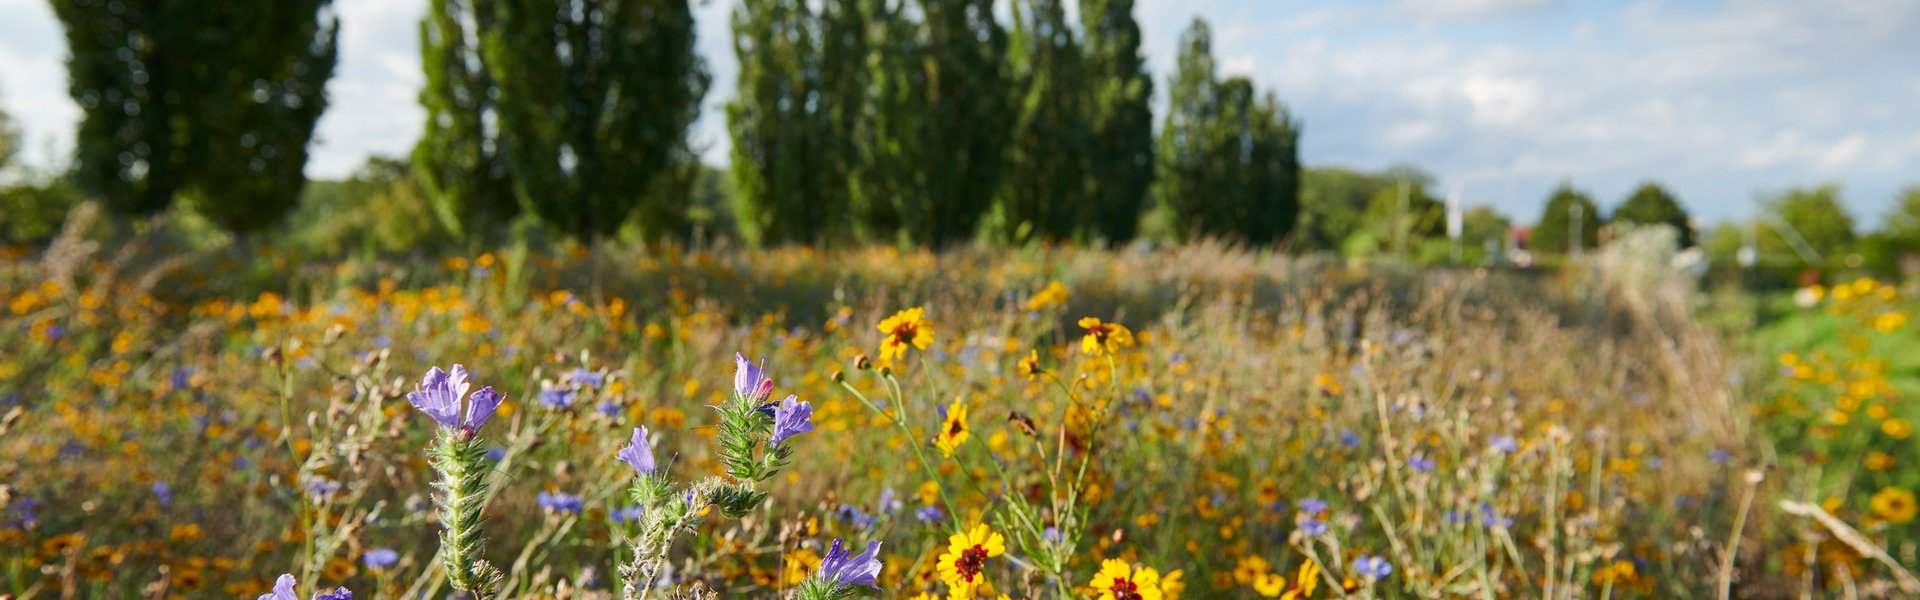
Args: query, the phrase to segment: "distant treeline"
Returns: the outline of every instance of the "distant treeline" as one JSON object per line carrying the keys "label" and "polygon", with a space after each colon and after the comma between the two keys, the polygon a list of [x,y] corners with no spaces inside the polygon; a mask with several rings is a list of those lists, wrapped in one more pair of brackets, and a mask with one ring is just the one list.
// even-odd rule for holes
{"label": "distant treeline", "polygon": [[[1482,206],[1464,212],[1455,237],[1428,175],[1408,166],[1375,173],[1300,166],[1301,124],[1276,97],[1250,80],[1218,73],[1208,24],[1197,19],[1182,33],[1163,115],[1152,114],[1155,77],[1147,72],[1132,0],[1079,0],[1074,20],[1062,0],[1013,0],[1004,21],[989,0],[739,0],[731,16],[737,94],[723,105],[732,154],[725,174],[701,163],[688,135],[712,81],[696,49],[690,0],[432,0],[420,26],[425,131],[409,158],[376,158],[348,181],[308,183],[302,174],[338,55],[339,24],[328,0],[159,4],[106,0],[53,0],[71,51],[71,94],[83,113],[70,168],[12,176],[0,197],[0,234],[13,241],[44,239],[70,204],[91,197],[127,216],[177,213],[219,229],[321,248],[461,246],[529,233],[592,240],[616,235],[647,241],[732,238],[755,244],[1123,243],[1139,237],[1177,241],[1196,237],[1425,262],[1489,260],[1523,247],[1540,256],[1601,244],[1611,223],[1668,224],[1691,247],[1699,232],[1672,193],[1648,182],[1607,215],[1584,193],[1564,184],[1548,198],[1543,218],[1529,230]],[[1705,246],[1719,262],[1780,270],[1866,266],[1887,269],[1920,250],[1920,191],[1908,192],[1882,232],[1857,238],[1831,187],[1781,192],[1762,221],[1711,231]],[[19,136],[0,112],[0,166],[19,148]]]}

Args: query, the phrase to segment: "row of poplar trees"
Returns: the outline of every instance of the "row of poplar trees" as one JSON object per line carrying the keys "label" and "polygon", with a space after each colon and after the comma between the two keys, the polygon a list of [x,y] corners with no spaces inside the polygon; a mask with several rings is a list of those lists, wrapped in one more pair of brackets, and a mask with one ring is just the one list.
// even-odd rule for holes
{"label": "row of poplar trees", "polygon": [[[1203,21],[1186,31],[1158,141],[1150,107],[1154,83],[1145,69],[1133,0],[1078,0],[1078,24],[1069,20],[1064,0],[1014,0],[1010,27],[996,17],[993,0],[739,0],[732,15],[733,45],[740,66],[736,97],[726,105],[737,224],[748,241],[765,244],[859,241],[941,246],[983,237],[994,242],[1125,240],[1138,236],[1143,215],[1156,199],[1168,234],[1222,236],[1263,244],[1283,237],[1297,213],[1297,127],[1280,104],[1243,78],[1219,78]],[[605,236],[632,222],[650,239],[681,230],[700,162],[687,137],[711,81],[696,52],[690,0],[427,0],[430,10],[420,26],[426,124],[410,162],[443,225],[456,233],[485,232],[527,214],[582,240]],[[130,0],[54,0],[71,48],[72,94],[85,113],[77,143],[76,179],[90,192],[130,215],[162,212],[179,200],[233,231],[267,228],[293,208],[305,183],[302,172],[338,54],[339,23],[328,0],[157,2]]]}
{"label": "row of poplar trees", "polygon": [[1161,138],[1153,139],[1152,80],[1146,70],[1132,0],[1080,0],[1076,28],[1061,0],[1017,0],[1011,3],[1011,30],[996,19],[991,0],[742,0],[733,14],[733,43],[740,66],[737,97],[726,106],[732,145],[732,174],[743,236],[757,243],[822,243],[848,239],[939,246],[981,237],[997,242],[1127,240],[1138,235],[1144,210],[1158,197],[1172,235],[1222,236],[1258,243],[1274,242],[1290,230],[1298,207],[1297,127],[1271,95],[1260,97],[1245,78],[1220,79],[1214,66],[1208,27],[1197,20],[1186,33]]}

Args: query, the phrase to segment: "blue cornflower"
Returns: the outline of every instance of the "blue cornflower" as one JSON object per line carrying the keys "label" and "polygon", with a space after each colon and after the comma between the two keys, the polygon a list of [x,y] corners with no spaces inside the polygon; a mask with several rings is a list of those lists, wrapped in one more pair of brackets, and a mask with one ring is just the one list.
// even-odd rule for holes
{"label": "blue cornflower", "polygon": [[165,506],[170,505],[172,498],[171,489],[169,485],[164,482],[155,482],[151,487],[153,493],[155,494],[156,500],[160,505]]}
{"label": "blue cornflower", "polygon": [[842,504],[836,511],[836,515],[841,521],[850,523],[859,528],[864,529],[877,523],[877,519],[854,506],[850,504]]}
{"label": "blue cornflower", "polygon": [[610,400],[601,403],[597,408],[598,412],[606,416],[611,417],[618,416],[622,410],[622,406],[616,402]]}
{"label": "blue cornflower", "polygon": [[1301,513],[1308,515],[1316,515],[1325,512],[1328,507],[1327,503],[1317,498],[1304,498],[1299,501],[1299,509]]}
{"label": "blue cornflower", "polygon": [[818,573],[820,577],[829,582],[839,586],[867,585],[880,590],[876,580],[883,566],[877,556],[882,542],[870,541],[864,553],[852,556],[850,551],[843,548],[843,540],[836,538],[822,560]]}
{"label": "blue cornflower", "polygon": [[810,403],[797,401],[797,397],[791,395],[779,403],[774,412],[774,430],[769,442],[771,446],[778,446],[792,436],[812,431],[814,427],[811,418],[813,411]]}
{"label": "blue cornflower", "polygon": [[656,469],[656,465],[649,439],[649,435],[646,427],[642,426],[634,429],[629,446],[621,449],[616,456],[619,460],[625,461],[641,475],[651,475]]}
{"label": "blue cornflower", "polygon": [[1727,464],[1731,459],[1731,454],[1725,450],[1716,448],[1710,451],[1708,455],[1711,461],[1721,464]]}
{"label": "blue cornflower", "polygon": [[1359,436],[1352,431],[1347,429],[1341,429],[1339,433],[1339,439],[1342,444],[1348,447],[1358,447],[1361,442]]}
{"label": "blue cornflower", "polygon": [[1509,527],[1513,524],[1513,519],[1500,517],[1490,505],[1482,502],[1479,506],[1483,526],[1499,529],[1504,529]]}
{"label": "blue cornflower", "polygon": [[612,517],[618,523],[624,523],[638,520],[644,515],[645,509],[641,506],[635,505],[617,509],[610,512]]}
{"label": "blue cornflower", "polygon": [[[455,364],[450,374],[436,367],[431,367],[415,391],[406,394],[410,403],[445,427],[458,429],[469,436],[488,420],[500,404],[502,397],[490,387],[483,387],[468,397],[468,374],[462,365]],[[462,421],[462,398],[467,400],[465,417]]]}
{"label": "blue cornflower", "polygon": [[575,514],[581,512],[584,508],[584,502],[580,496],[562,492],[549,493],[545,492],[540,492],[537,497],[537,504],[545,510]]}
{"label": "blue cornflower", "polygon": [[598,388],[604,383],[605,375],[600,373],[594,372],[581,368],[576,368],[563,375],[564,379],[583,386]]}
{"label": "blue cornflower", "polygon": [[1328,532],[1328,524],[1318,519],[1310,518],[1299,523],[1299,530],[1309,536],[1319,536]]}
{"label": "blue cornflower", "polygon": [[1376,581],[1385,578],[1391,574],[1393,569],[1391,564],[1385,558],[1366,555],[1357,558],[1354,564],[1355,570],[1363,577],[1370,581]]}
{"label": "blue cornflower", "polygon": [[339,491],[342,487],[340,483],[321,477],[316,477],[308,481],[305,487],[309,493],[317,500],[325,498]]}
{"label": "blue cornflower", "polygon": [[1436,465],[1435,461],[1427,457],[1423,454],[1416,454],[1409,457],[1408,462],[1409,467],[1417,472],[1424,473],[1432,472]]}
{"label": "blue cornflower", "polygon": [[736,353],[736,371],[733,384],[736,397],[756,405],[765,402],[771,395],[774,383],[771,379],[767,377],[763,369],[747,359],[741,353]]}
{"label": "blue cornflower", "polygon": [[1515,452],[1519,449],[1517,442],[1514,437],[1501,435],[1502,436],[1494,436],[1491,440],[1490,446],[1497,451],[1510,454]]}
{"label": "blue cornflower", "polygon": [[876,511],[883,513],[891,513],[898,510],[903,506],[903,502],[896,498],[897,497],[892,487],[887,487],[882,490],[876,505]]}
{"label": "blue cornflower", "polygon": [[362,557],[364,566],[369,569],[382,569],[392,566],[397,563],[399,555],[395,550],[388,548],[378,548],[367,551]]}
{"label": "blue cornflower", "polygon": [[916,518],[925,522],[936,522],[944,519],[944,514],[940,508],[936,506],[929,505],[918,509],[915,513]]}
{"label": "blue cornflower", "polygon": [[498,462],[504,460],[507,450],[503,445],[493,445],[488,448],[486,454],[486,458],[491,461]]}
{"label": "blue cornflower", "polygon": [[536,394],[536,399],[542,404],[551,408],[564,410],[571,407],[574,401],[574,393],[569,389],[557,387],[546,387]]}
{"label": "blue cornflower", "polygon": [[1064,538],[1058,528],[1054,526],[1048,526],[1043,530],[1042,535],[1043,540],[1050,542],[1058,543]]}

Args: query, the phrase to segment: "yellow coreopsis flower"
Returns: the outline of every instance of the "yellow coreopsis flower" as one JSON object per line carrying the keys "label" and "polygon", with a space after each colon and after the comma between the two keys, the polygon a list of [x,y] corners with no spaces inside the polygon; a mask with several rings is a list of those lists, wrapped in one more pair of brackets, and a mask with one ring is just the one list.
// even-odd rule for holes
{"label": "yellow coreopsis flower", "polygon": [[1102,567],[1089,585],[1101,600],[1165,600],[1160,585],[1161,579],[1157,571],[1150,567],[1132,568],[1126,561],[1115,559],[1107,559],[1102,563]]}
{"label": "yellow coreopsis flower", "polygon": [[1089,331],[1083,336],[1081,345],[1083,353],[1092,356],[1101,356],[1107,353],[1116,351],[1121,347],[1130,346],[1134,343],[1133,334],[1127,327],[1118,323],[1105,323],[1097,317],[1084,317],[1078,321],[1078,325]]}
{"label": "yellow coreopsis flower", "polygon": [[1920,504],[1916,504],[1915,494],[1903,489],[1892,487],[1885,487],[1870,498],[1870,504],[1874,514],[1892,524],[1903,524],[1913,521],[1920,509]]}
{"label": "yellow coreopsis flower", "polygon": [[970,598],[978,587],[986,583],[984,568],[986,559],[1005,553],[1005,544],[1003,535],[992,531],[988,525],[981,523],[968,531],[950,536],[948,550],[937,558],[937,562],[940,578],[950,587],[950,598]]}
{"label": "yellow coreopsis flower", "polygon": [[947,457],[951,457],[960,446],[967,441],[970,431],[966,422],[968,408],[963,400],[957,400],[948,407],[946,417],[935,439],[935,443]]}
{"label": "yellow coreopsis flower", "polygon": [[1311,560],[1303,561],[1290,585],[1285,578],[1276,573],[1267,573],[1255,579],[1254,586],[1257,592],[1266,597],[1278,597],[1284,600],[1298,600],[1310,598],[1317,588],[1320,569],[1317,563]]}
{"label": "yellow coreopsis flower", "polygon": [[1057,304],[1065,304],[1068,298],[1068,290],[1057,281],[1053,281],[1040,291],[1034,294],[1025,304],[1025,308],[1030,311],[1038,311]]}
{"label": "yellow coreopsis flower", "polygon": [[1032,380],[1045,371],[1039,365],[1039,358],[1036,350],[1030,350],[1030,355],[1019,360],[1017,364],[1017,373],[1024,378],[1028,380]]}
{"label": "yellow coreopsis flower", "polygon": [[890,367],[893,363],[893,359],[903,357],[909,348],[924,350],[933,342],[933,330],[931,322],[925,318],[924,308],[916,307],[900,311],[878,323],[878,329],[885,334],[882,342],[879,363],[882,367]]}

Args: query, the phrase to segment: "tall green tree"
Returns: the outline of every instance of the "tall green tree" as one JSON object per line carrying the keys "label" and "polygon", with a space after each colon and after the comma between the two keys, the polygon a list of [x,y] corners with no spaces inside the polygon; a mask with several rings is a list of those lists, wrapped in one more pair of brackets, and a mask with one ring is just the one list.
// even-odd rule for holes
{"label": "tall green tree", "polygon": [[924,86],[920,92],[929,98],[926,111],[918,117],[927,121],[926,135],[918,137],[919,175],[925,189],[919,197],[902,197],[898,210],[908,239],[937,247],[970,240],[1002,184],[1006,163],[1006,149],[1016,116],[1010,93],[1009,38],[1003,26],[995,19],[992,0],[919,0],[919,12],[924,20],[922,37]]}
{"label": "tall green tree", "polygon": [[1446,233],[1446,208],[1444,203],[1430,193],[1423,173],[1418,176],[1388,176],[1389,185],[1379,188],[1370,199],[1362,219],[1367,237],[1373,244],[1372,251],[1393,252],[1404,256],[1414,253],[1431,241],[1441,239]]}
{"label": "tall green tree", "polygon": [[1024,0],[1014,5],[1017,18],[1012,55],[1017,70],[1014,87],[1018,111],[1007,153],[1007,173],[992,222],[992,236],[1004,242],[1018,243],[1033,239],[1058,240],[1083,239],[1091,235],[1091,218],[1096,211],[1087,201],[1087,179],[1092,132],[1088,109],[1089,93],[1085,59],[1066,16],[1062,0]]}
{"label": "tall green tree", "polygon": [[0,173],[10,166],[21,148],[21,134],[17,125],[9,114],[4,109],[0,109]]}
{"label": "tall green tree", "polygon": [[828,170],[829,161],[818,151],[823,143],[826,99],[821,95],[819,21],[804,0],[746,0],[736,6],[733,15],[734,47],[739,66],[735,99],[726,106],[732,143],[732,174],[739,201],[738,216],[746,239],[759,244],[812,243],[827,239],[827,230],[845,209],[821,184],[821,173]]}
{"label": "tall green tree", "polygon": [[1835,184],[1792,189],[1774,195],[1764,201],[1767,227],[1756,240],[1762,256],[1797,256],[1799,260],[1784,261],[1797,267],[1832,268],[1841,265],[1845,255],[1853,251],[1856,240],[1855,223],[1840,201],[1840,189]]}
{"label": "tall green tree", "polygon": [[479,47],[482,32],[494,30],[496,14],[491,0],[429,0],[429,9],[420,26],[421,51],[426,81],[419,97],[427,115],[422,135],[413,152],[414,170],[443,225],[456,232],[501,226],[522,210],[505,159],[506,145],[496,121],[500,115],[494,78]]}
{"label": "tall green tree", "polygon": [[902,211],[919,207],[926,197],[924,174],[929,143],[938,124],[926,117],[934,104],[925,91],[929,79],[920,25],[908,16],[909,0],[863,0],[862,7],[869,27],[867,71],[868,90],[853,136],[859,141],[852,165],[850,212],[862,238],[903,244],[925,239],[919,232],[905,229]]}
{"label": "tall green tree", "polygon": [[1170,108],[1161,134],[1157,194],[1177,237],[1220,236],[1258,244],[1277,242],[1291,232],[1298,213],[1299,167],[1297,156],[1298,125],[1272,95],[1258,96],[1251,81],[1241,78],[1216,80],[1210,30],[1204,21],[1196,20],[1183,35],[1177,70],[1172,79]]}
{"label": "tall green tree", "polygon": [[676,198],[673,194],[648,194],[652,180],[674,164],[710,80],[694,48],[695,32],[689,0],[492,0],[494,25],[480,34],[485,66],[493,76],[501,137],[505,140],[505,157],[516,193],[543,221],[584,240],[613,233],[636,214],[644,218],[638,228],[651,239],[679,230],[685,207],[642,205]]}
{"label": "tall green tree", "polygon": [[1640,225],[1666,225],[1675,229],[1679,243],[1682,248],[1692,247],[1696,242],[1689,215],[1673,196],[1660,184],[1650,181],[1641,184],[1611,216],[1611,220],[1616,223],[1628,223]]}
{"label": "tall green tree", "polygon": [[1114,242],[1127,241],[1136,235],[1155,174],[1151,103],[1154,85],[1146,69],[1140,26],[1133,16],[1135,0],[1081,0],[1079,10],[1091,88],[1092,147],[1089,153],[1087,196],[1095,214],[1093,223],[1096,234]]}
{"label": "tall green tree", "polygon": [[1590,197],[1567,183],[1561,183],[1548,199],[1543,216],[1532,232],[1529,245],[1533,252],[1554,255],[1566,254],[1573,248],[1575,232],[1577,228],[1579,247],[1591,249],[1597,246],[1599,229],[1605,224],[1605,220]]}
{"label": "tall green tree", "polygon": [[295,205],[306,182],[303,172],[315,123],[327,105],[324,86],[336,66],[338,24],[326,0],[164,2],[117,0],[54,0],[53,7],[66,32],[69,49],[70,94],[84,113],[76,139],[76,174],[83,187],[123,213],[148,214],[162,211],[184,196],[197,211],[232,231],[252,231],[276,222]]}
{"label": "tall green tree", "polygon": [[1299,247],[1311,250],[1339,251],[1350,236],[1361,231],[1365,214],[1371,201],[1380,191],[1394,187],[1396,183],[1387,176],[1339,167],[1305,168],[1301,174],[1300,199],[1300,215],[1294,231],[1294,240]]}

